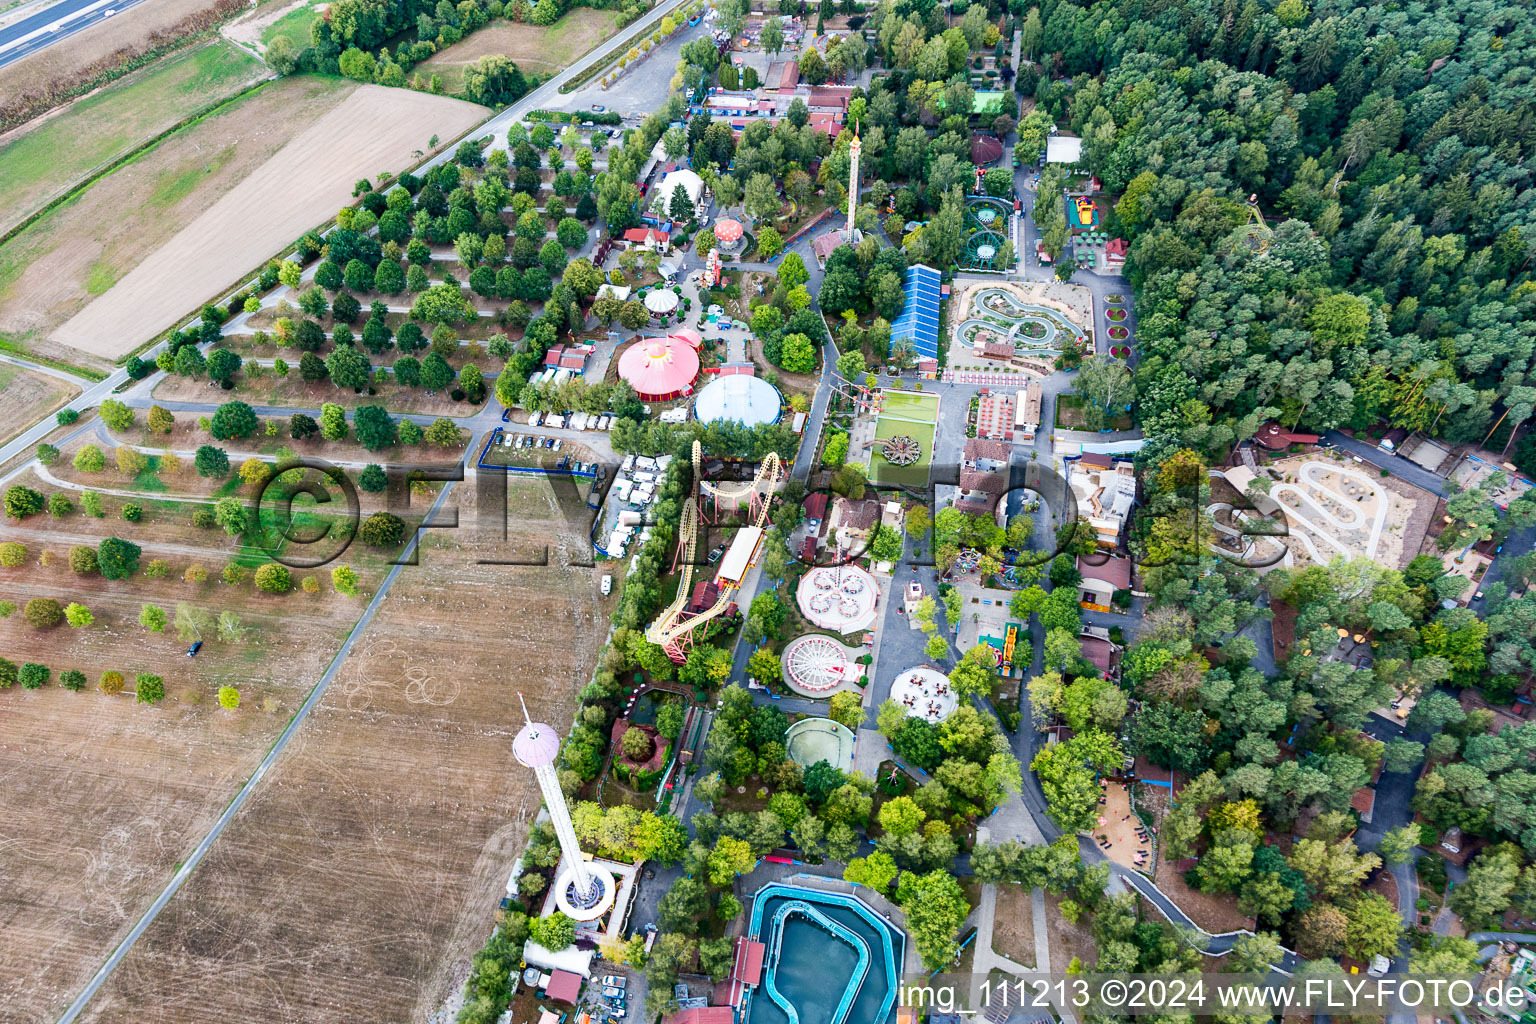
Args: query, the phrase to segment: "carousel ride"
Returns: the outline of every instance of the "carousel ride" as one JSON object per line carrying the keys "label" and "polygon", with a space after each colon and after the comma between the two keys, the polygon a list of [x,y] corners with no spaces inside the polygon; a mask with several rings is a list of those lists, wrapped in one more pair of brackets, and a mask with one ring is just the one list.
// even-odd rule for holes
{"label": "carousel ride", "polygon": [[859,678],[859,668],[849,656],[844,646],[821,634],[807,634],[793,640],[783,651],[782,663],[785,676],[791,688],[810,696],[823,696],[836,689],[844,683]]}
{"label": "carousel ride", "polygon": [[882,455],[891,465],[904,466],[915,464],[921,457],[921,443],[909,435],[898,435],[885,441],[881,450]]}

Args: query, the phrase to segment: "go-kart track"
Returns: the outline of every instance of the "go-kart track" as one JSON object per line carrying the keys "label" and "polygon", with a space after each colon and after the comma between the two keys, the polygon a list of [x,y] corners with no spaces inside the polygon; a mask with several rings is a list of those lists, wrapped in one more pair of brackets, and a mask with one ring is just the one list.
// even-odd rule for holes
{"label": "go-kart track", "polygon": [[1053,358],[1061,353],[1063,347],[1057,342],[1066,334],[1074,339],[1081,331],[1055,310],[1023,302],[1009,289],[1002,287],[991,287],[975,292],[967,310],[973,314],[959,325],[956,336],[964,343],[971,345],[979,332],[986,331],[994,335],[1002,333],[1005,339],[1026,354]]}
{"label": "go-kart track", "polygon": [[1292,558],[1324,566],[1339,556],[1346,560],[1365,559],[1394,565],[1397,556],[1383,540],[1394,514],[1394,494],[1360,470],[1324,461],[1307,460],[1291,468],[1296,481],[1278,480],[1271,483],[1267,496],[1284,516],[1284,531],[1270,540],[1252,526],[1273,516],[1274,508],[1268,516],[1244,512],[1225,502],[1215,502],[1209,509],[1251,524],[1247,533],[1218,520],[1215,529],[1230,538],[1240,538],[1244,558],[1257,560],[1257,564],[1270,564],[1272,555],[1284,553],[1268,545],[1281,545],[1287,537],[1296,542],[1289,546]]}

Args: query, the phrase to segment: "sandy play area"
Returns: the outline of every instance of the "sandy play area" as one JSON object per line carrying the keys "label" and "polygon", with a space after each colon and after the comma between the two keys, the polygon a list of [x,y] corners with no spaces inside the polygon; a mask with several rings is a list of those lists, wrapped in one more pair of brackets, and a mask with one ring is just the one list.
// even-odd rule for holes
{"label": "sandy play area", "polygon": [[170,327],[205,300],[211,299],[309,228],[321,223],[351,197],[352,184],[360,177],[403,168],[434,134],[450,140],[482,118],[488,112],[481,106],[413,91],[363,85],[301,133],[54,333],[54,341],[99,356],[115,359]]}
{"label": "sandy play area", "polygon": [[1252,492],[1267,477],[1269,496],[1284,515],[1290,532],[1282,541],[1293,565],[1327,564],[1335,558],[1374,560],[1386,566],[1400,567],[1417,552],[1422,535],[1420,524],[1433,506],[1433,497],[1396,479],[1384,478],[1369,464],[1306,454],[1261,466],[1256,474],[1241,465],[1225,472],[1226,479],[1241,492]]}
{"label": "sandy play area", "polygon": [[1098,823],[1093,830],[1093,837],[1108,858],[1127,867],[1146,872],[1151,871],[1152,844],[1141,840],[1136,832],[1142,822],[1132,813],[1128,791],[1124,784],[1100,779],[1101,795]]}

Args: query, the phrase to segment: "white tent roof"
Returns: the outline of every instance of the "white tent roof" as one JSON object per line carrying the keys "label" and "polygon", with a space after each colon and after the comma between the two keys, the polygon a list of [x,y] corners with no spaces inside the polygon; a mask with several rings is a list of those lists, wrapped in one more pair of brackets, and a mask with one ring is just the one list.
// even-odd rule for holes
{"label": "white tent roof", "polygon": [[1046,162],[1052,164],[1075,164],[1080,162],[1082,157],[1082,139],[1077,137],[1057,135],[1047,138]]}
{"label": "white tent roof", "polygon": [[669,206],[677,185],[682,184],[691,202],[696,204],[701,196],[704,185],[700,176],[694,171],[684,168],[680,168],[669,173],[661,180],[655,192],[656,201]]}
{"label": "white tent roof", "polygon": [[679,298],[674,292],[664,289],[658,289],[650,292],[645,296],[644,303],[647,309],[653,313],[667,313],[677,308],[679,304]]}
{"label": "white tent roof", "polygon": [[739,421],[749,427],[777,422],[780,416],[782,401],[777,389],[763,379],[743,374],[735,374],[718,378],[701,389],[695,401],[694,411],[698,419],[706,423],[720,421]]}

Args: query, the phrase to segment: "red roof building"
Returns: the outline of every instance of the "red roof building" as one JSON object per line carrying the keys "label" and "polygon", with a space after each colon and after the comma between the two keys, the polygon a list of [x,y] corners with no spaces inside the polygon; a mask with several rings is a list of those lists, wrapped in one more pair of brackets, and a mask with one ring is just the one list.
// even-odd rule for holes
{"label": "red roof building", "polygon": [[827,510],[829,498],[827,493],[823,491],[817,491],[810,494],[804,499],[803,504],[808,521],[813,525],[819,524],[825,517]]}
{"label": "red roof building", "polygon": [[1077,568],[1082,578],[1101,580],[1112,585],[1119,590],[1129,589],[1131,584],[1131,559],[1116,556],[1104,557],[1099,555],[1089,556],[1080,555],[1077,559]]}
{"label": "red roof building", "polygon": [[735,1009],[728,1005],[684,1009],[672,1015],[663,1018],[663,1024],[734,1024],[735,1016]]}
{"label": "red roof building", "polygon": [[666,249],[669,245],[670,232],[656,228],[630,228],[625,231],[622,237],[624,241],[635,245],[651,247],[660,250]]}
{"label": "red roof building", "polygon": [[578,999],[583,978],[576,973],[558,969],[553,971],[546,988],[546,996],[551,1000],[575,1004]]}
{"label": "red roof building", "polygon": [[765,953],[765,946],[762,942],[752,941],[745,938],[738,938],[736,944],[736,955],[731,977],[741,981],[748,985],[756,985],[760,983]]}
{"label": "red roof building", "polygon": [[586,353],[570,349],[560,355],[558,364],[560,368],[570,369],[581,371],[585,368]]}
{"label": "red roof building", "polygon": [[1315,444],[1319,439],[1319,435],[1292,432],[1284,430],[1277,422],[1269,421],[1259,428],[1253,439],[1256,443],[1270,450],[1282,450],[1293,444]]}
{"label": "red roof building", "polygon": [[1107,677],[1113,676],[1120,663],[1120,648],[1110,641],[1099,637],[1088,635],[1080,635],[1079,639],[1081,650],[1084,657],[1098,668],[1101,673]]}
{"label": "red roof building", "polygon": [[1113,238],[1107,242],[1105,251],[1106,255],[1106,263],[1112,266],[1119,266],[1125,263],[1128,250],[1128,243],[1125,239]]}
{"label": "red roof building", "polygon": [[714,606],[719,597],[719,585],[713,580],[699,580],[694,586],[687,608],[691,612],[702,611]]}
{"label": "red roof building", "polygon": [[776,89],[781,94],[793,94],[798,83],[800,75],[798,60],[790,60],[783,67]]}
{"label": "red roof building", "polygon": [[852,88],[845,86],[826,86],[811,88],[808,105],[814,112],[818,108],[828,111],[846,112],[850,104]]}
{"label": "red roof building", "polygon": [[544,360],[544,366],[551,368],[556,368],[560,366],[560,362],[564,349],[562,345],[554,345],[547,350]]}
{"label": "red roof building", "polygon": [[1012,453],[1011,445],[999,440],[978,437],[966,440],[963,450],[963,461],[974,468],[980,461],[989,461],[1002,464],[1008,464]]}

